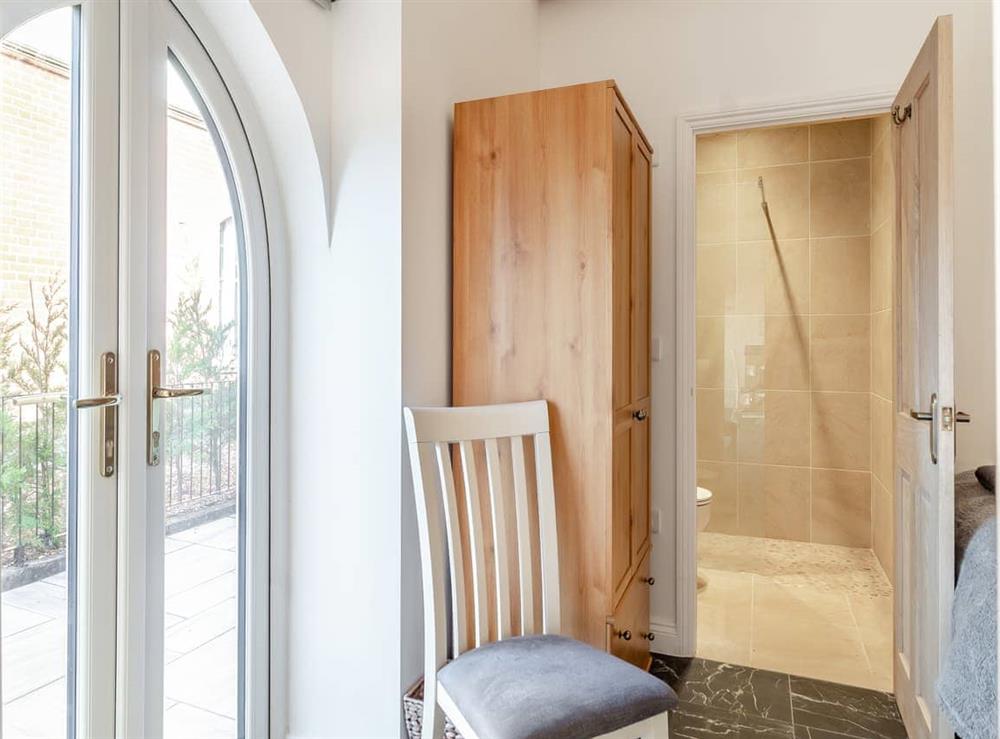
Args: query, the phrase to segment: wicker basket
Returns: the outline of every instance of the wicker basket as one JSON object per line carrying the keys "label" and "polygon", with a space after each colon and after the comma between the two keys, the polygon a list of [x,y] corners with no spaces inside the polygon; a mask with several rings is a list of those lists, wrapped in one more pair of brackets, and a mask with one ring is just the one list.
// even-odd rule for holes
{"label": "wicker basket", "polygon": [[[409,739],[421,739],[423,708],[423,679],[419,679],[407,692],[403,698],[405,723]],[[450,720],[445,716],[444,733],[445,739],[463,739],[462,735],[458,732]]]}

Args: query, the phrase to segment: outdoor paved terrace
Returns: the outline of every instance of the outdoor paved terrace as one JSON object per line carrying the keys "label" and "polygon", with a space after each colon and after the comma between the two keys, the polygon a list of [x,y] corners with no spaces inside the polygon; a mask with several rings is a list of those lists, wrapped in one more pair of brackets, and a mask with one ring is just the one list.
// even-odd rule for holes
{"label": "outdoor paved terrace", "polygon": [[[165,736],[174,739],[200,739],[231,738],[236,736],[237,630],[237,523],[234,515],[219,519],[166,537]],[[3,724],[5,737],[48,739],[65,736],[67,578],[66,572],[2,593]]]}

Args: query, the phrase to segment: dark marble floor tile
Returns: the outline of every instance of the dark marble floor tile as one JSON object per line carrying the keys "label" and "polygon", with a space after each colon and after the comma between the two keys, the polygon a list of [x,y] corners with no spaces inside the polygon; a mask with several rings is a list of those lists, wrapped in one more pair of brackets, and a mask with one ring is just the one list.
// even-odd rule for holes
{"label": "dark marble floor tile", "polygon": [[798,725],[794,725],[794,735],[795,739],[856,739],[849,735]]}
{"label": "dark marble floor tile", "polygon": [[894,698],[889,694],[848,686],[792,676],[790,680],[793,721],[796,726],[808,727],[811,733],[809,739],[817,739],[816,730],[863,739],[907,739],[907,735],[896,707]]}
{"label": "dark marble floor tile", "polygon": [[670,739],[795,739],[791,723],[750,716],[742,716],[708,706],[701,706],[683,702],[670,716]]}
{"label": "dark marble floor tile", "polygon": [[788,675],[743,666],[721,663],[695,658],[682,658],[653,655],[651,672],[667,682],[677,692],[680,702],[703,706],[709,706],[741,716],[758,717],[788,722],[792,720]]}

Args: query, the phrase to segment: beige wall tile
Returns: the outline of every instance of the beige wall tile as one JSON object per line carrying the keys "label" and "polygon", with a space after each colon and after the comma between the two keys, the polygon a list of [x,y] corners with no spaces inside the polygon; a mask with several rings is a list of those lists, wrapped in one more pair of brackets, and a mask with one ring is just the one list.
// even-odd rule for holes
{"label": "beige wall tile", "polygon": [[696,234],[697,244],[734,242],[736,235],[736,173],[732,171],[696,175]]}
{"label": "beige wall tile", "polygon": [[808,141],[808,126],[792,126],[790,127],[771,127],[738,132],[738,167],[744,168],[803,162],[808,161],[809,146]]}
{"label": "beige wall tile", "polygon": [[763,389],[766,358],[765,343],[765,316],[728,316],[726,324],[725,349],[727,360],[732,363],[733,386],[745,391],[755,391]]}
{"label": "beige wall tile", "polygon": [[886,221],[874,231],[871,237],[871,311],[888,310],[893,304],[893,269],[892,226],[891,221]]}
{"label": "beige wall tile", "polygon": [[873,148],[881,142],[886,139],[891,127],[891,120],[889,114],[885,114],[876,116],[871,119],[872,131],[872,146]]}
{"label": "beige wall tile", "polygon": [[711,315],[725,315],[735,312],[737,293],[737,247],[733,245],[699,246],[696,251],[696,314],[700,316]]}
{"label": "beige wall tile", "polygon": [[809,466],[809,392],[767,391],[753,394],[753,399],[745,401],[747,406],[739,412],[739,461],[780,465]]}
{"label": "beige wall tile", "polygon": [[809,337],[808,316],[743,316],[727,318],[726,339],[726,355],[733,361],[738,387],[745,390],[773,389],[778,390],[809,390]]}
{"label": "beige wall tile", "polygon": [[890,400],[893,396],[893,320],[893,312],[887,310],[872,314],[871,319],[871,372],[872,392],[883,398]]}
{"label": "beige wall tile", "polygon": [[872,485],[872,546],[882,568],[891,583],[894,577],[894,540],[893,523],[894,517],[892,496],[879,480],[874,479]]}
{"label": "beige wall tile", "polygon": [[868,236],[811,239],[810,243],[811,257],[810,280],[810,307],[813,314],[851,314],[868,313],[870,309],[870,249]]}
{"label": "beige wall tile", "polygon": [[771,241],[741,243],[738,247],[738,281],[737,314],[804,314],[809,312],[809,243],[806,239],[794,240],[779,241],[779,251],[776,251]]}
{"label": "beige wall tile", "polygon": [[697,317],[696,322],[696,383],[698,387],[707,388],[724,388],[725,372],[725,317]]}
{"label": "beige wall tile", "polygon": [[867,392],[870,384],[869,335],[869,315],[853,316],[812,316],[810,321],[811,335],[811,386],[813,390],[833,390]]}
{"label": "beige wall tile", "polygon": [[885,488],[892,490],[894,477],[893,468],[893,455],[894,443],[892,423],[893,419],[893,404],[876,396],[871,396],[872,450],[872,472]]}
{"label": "beige wall tile", "polygon": [[811,415],[812,445],[812,467],[869,471],[870,462],[870,397],[868,393],[813,392]]}
{"label": "beige wall tile", "polygon": [[894,200],[893,196],[894,184],[891,143],[890,139],[885,138],[873,148],[872,157],[872,171],[871,176],[872,192],[871,197],[872,227],[876,228],[890,219],[894,209]]}
{"label": "beige wall tile", "polygon": [[739,464],[739,533],[750,536],[808,541],[810,537],[810,469],[803,467],[783,467],[768,465]]}
{"label": "beige wall tile", "polygon": [[734,170],[737,166],[737,137],[736,132],[700,135],[696,139],[696,172],[703,172],[725,170]]}
{"label": "beige wall tile", "polygon": [[806,390],[810,389],[809,378],[809,319],[803,316],[767,316],[764,320],[764,363],[761,388],[768,390]]}
{"label": "beige wall tile", "polygon": [[778,239],[794,239],[807,237],[809,233],[809,164],[798,164],[761,168],[741,169],[738,173],[737,214],[737,237],[739,241],[758,241],[771,240],[765,217],[762,211],[758,178],[763,176],[769,209]]}
{"label": "beige wall tile", "polygon": [[812,474],[812,541],[822,543],[856,547],[871,547],[871,473],[835,470],[813,469]]}
{"label": "beige wall tile", "polygon": [[[866,235],[870,233],[870,158],[855,159],[813,163],[811,167],[810,189],[811,205],[810,214],[811,236],[816,237]],[[740,216],[742,225],[743,212],[741,203]],[[743,184],[740,188],[741,197]]]}
{"label": "beige wall tile", "polygon": [[871,119],[856,119],[817,124],[810,127],[810,159],[814,161],[868,156],[871,152]]}
{"label": "beige wall tile", "polygon": [[711,516],[707,530],[719,533],[738,533],[738,507],[737,464],[698,460],[697,465],[697,485],[712,490]]}
{"label": "beige wall tile", "polygon": [[[727,461],[736,461],[736,424],[733,419],[732,407],[735,400],[735,391],[728,391],[720,389],[697,389],[696,394],[697,459],[702,460]],[[727,401],[727,395],[733,399]]]}

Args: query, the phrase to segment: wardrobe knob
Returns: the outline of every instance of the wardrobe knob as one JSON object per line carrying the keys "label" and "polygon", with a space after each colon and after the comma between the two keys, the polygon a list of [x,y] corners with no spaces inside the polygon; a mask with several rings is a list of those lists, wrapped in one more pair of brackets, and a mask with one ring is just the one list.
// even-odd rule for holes
{"label": "wardrobe knob", "polygon": [[633,416],[635,420],[640,421],[645,421],[648,417],[648,411],[644,409],[640,409],[633,412]]}
{"label": "wardrobe knob", "polygon": [[643,633],[642,632],[641,637],[649,641],[649,642],[653,642],[655,640],[655,636],[656,635],[651,632],[646,632],[648,633]]}
{"label": "wardrobe knob", "polygon": [[615,635],[625,641],[630,641],[632,637],[631,631],[627,630],[617,631]]}
{"label": "wardrobe knob", "polygon": [[648,577],[641,578],[641,582],[645,583],[651,587],[656,584],[655,583],[655,577],[650,576]]}

